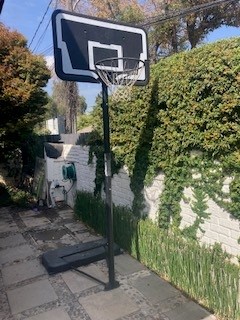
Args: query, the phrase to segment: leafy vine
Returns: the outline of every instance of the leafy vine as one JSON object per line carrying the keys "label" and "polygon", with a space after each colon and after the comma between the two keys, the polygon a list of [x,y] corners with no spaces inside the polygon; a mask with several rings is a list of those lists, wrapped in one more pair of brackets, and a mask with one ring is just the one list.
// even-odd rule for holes
{"label": "leafy vine", "polygon": [[[117,162],[126,164],[130,172],[131,186],[134,196],[133,211],[136,216],[140,216],[144,204],[142,192],[144,186],[152,181],[159,171],[163,171],[165,175],[164,188],[159,200],[159,226],[165,229],[169,227],[178,228],[181,221],[180,214],[181,210],[180,203],[184,196],[184,189],[189,186],[193,191],[195,199],[190,206],[196,214],[196,219],[191,228],[186,228],[182,231],[194,239],[204,220],[208,218],[206,199],[210,197],[219,205],[227,210],[235,217],[240,219],[240,98],[239,93],[240,77],[240,39],[231,39],[211,44],[161,60],[151,68],[151,80],[145,88],[134,88],[130,101],[110,105],[111,132],[111,143]],[[227,178],[229,182],[229,189],[225,182]]]}

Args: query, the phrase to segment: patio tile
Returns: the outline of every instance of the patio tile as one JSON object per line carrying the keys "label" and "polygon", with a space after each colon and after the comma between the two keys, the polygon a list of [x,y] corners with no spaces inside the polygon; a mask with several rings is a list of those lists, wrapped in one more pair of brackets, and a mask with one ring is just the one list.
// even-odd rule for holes
{"label": "patio tile", "polygon": [[151,275],[133,280],[131,280],[132,283],[134,287],[138,290],[150,301],[154,304],[160,303],[162,301],[166,299],[174,297],[179,295],[179,291],[172,286],[167,282],[160,278],[156,275],[155,274],[151,274]]}
{"label": "patio tile", "polygon": [[40,226],[48,224],[50,224],[50,220],[45,217],[34,215],[36,216],[32,216],[22,217],[22,219],[23,221],[26,226],[26,227],[31,228]]}
{"label": "patio tile", "polygon": [[6,237],[0,238],[0,248],[10,247],[15,246],[26,243],[26,242],[23,236],[19,233],[17,234]]}
{"label": "patio tile", "polygon": [[27,262],[19,263],[3,268],[2,271],[3,281],[6,286],[20,282],[29,279],[42,275],[46,273],[45,270],[42,265],[41,265],[39,260],[32,260]]}
{"label": "patio tile", "polygon": [[0,224],[0,233],[10,232],[14,232],[18,231],[18,228],[16,224],[12,219],[6,220],[0,219],[1,223]]}
{"label": "patio tile", "polygon": [[86,226],[83,223],[76,221],[75,222],[66,224],[65,225],[71,232],[82,231],[87,231],[87,230]]}
{"label": "patio tile", "polygon": [[204,309],[194,302],[192,301],[190,301],[178,307],[165,313],[169,319],[170,320],[193,320],[192,315],[194,315],[194,320],[200,320],[205,319],[211,314],[206,310]]}
{"label": "patio tile", "polygon": [[85,297],[79,299],[80,304],[82,305],[92,320],[114,320],[128,315],[139,310],[138,306],[130,300],[130,298],[119,288],[109,291],[105,291]]}
{"label": "patio tile", "polygon": [[8,290],[7,292],[9,303],[11,310],[12,314],[17,314],[24,311],[44,304],[56,300],[58,298],[53,288],[48,280],[41,280],[12,290]]}
{"label": "patio tile", "polygon": [[142,270],[146,270],[146,268],[135,259],[130,256],[127,254],[123,254],[118,256],[117,256],[114,258],[116,271],[117,271],[122,275],[128,275]]}
{"label": "patio tile", "polygon": [[[93,287],[99,284],[98,282],[80,273],[78,273],[73,271],[69,271],[62,274],[62,277],[65,282],[73,294],[74,293],[80,292]],[[78,268],[81,272],[81,270],[86,273],[106,283],[107,283],[108,279],[107,275],[104,274],[97,266],[92,264],[87,266]]]}
{"label": "patio tile", "polygon": [[79,241],[84,243],[87,242],[98,240],[102,239],[102,237],[100,236],[93,235],[87,231],[88,232],[75,233],[75,236]]}
{"label": "patio tile", "polygon": [[1,250],[0,259],[0,264],[10,263],[18,260],[22,260],[34,254],[34,252],[32,248],[28,245],[22,245],[16,247],[4,249],[5,250]]}
{"label": "patio tile", "polygon": [[67,209],[65,210],[60,210],[59,212],[59,216],[64,219],[70,219],[68,218],[73,219],[74,217],[74,213],[72,209]]}

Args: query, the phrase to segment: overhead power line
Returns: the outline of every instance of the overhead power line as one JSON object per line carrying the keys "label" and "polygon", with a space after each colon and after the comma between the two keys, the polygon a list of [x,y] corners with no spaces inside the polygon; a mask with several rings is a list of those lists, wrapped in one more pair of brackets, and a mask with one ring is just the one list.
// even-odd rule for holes
{"label": "overhead power line", "polygon": [[46,33],[51,21],[51,18],[50,18],[41,36],[40,36],[38,41],[33,50],[34,53],[35,51],[35,49],[36,51],[42,42],[46,34]]}
{"label": "overhead power line", "polygon": [[46,55],[53,52],[53,45],[52,44],[48,46],[44,49],[39,52],[40,55]]}
{"label": "overhead power line", "polygon": [[218,0],[210,2],[209,2],[205,4],[198,5],[188,8],[174,11],[170,11],[167,13],[163,15],[152,17],[149,18],[148,21],[138,24],[144,27],[154,25],[152,24],[162,23],[175,18],[183,17],[187,15],[192,13],[196,13],[203,10],[208,9],[224,4],[229,4],[237,0]]}
{"label": "overhead power line", "polygon": [[50,0],[46,10],[36,30],[31,41],[29,45],[30,48],[32,44],[37,34],[37,33],[39,30],[47,14],[51,4],[53,0]]}

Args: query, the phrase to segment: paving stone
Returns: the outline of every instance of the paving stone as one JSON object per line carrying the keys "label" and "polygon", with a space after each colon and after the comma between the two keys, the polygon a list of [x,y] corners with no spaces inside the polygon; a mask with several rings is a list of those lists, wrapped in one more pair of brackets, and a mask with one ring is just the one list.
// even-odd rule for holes
{"label": "paving stone", "polygon": [[12,290],[8,290],[7,292],[9,303],[11,310],[12,314],[17,314],[24,311],[44,304],[56,300],[58,298],[53,288],[48,280],[41,280]]}
{"label": "paving stone", "polygon": [[82,231],[87,231],[87,229],[85,225],[83,223],[76,221],[77,222],[69,223],[65,224],[65,225],[71,232]]}
{"label": "paving stone", "polygon": [[45,217],[41,216],[34,215],[36,216],[32,216],[22,217],[22,219],[23,221],[26,226],[26,227],[31,228],[40,226],[48,224],[50,224],[50,220]]}
{"label": "paving stone", "polygon": [[165,313],[165,314],[169,319],[170,320],[202,320],[207,318],[210,314],[210,313],[201,307],[197,304],[192,301],[190,301],[178,307]]}
{"label": "paving stone", "polygon": [[2,269],[2,275],[4,284],[7,286],[29,279],[42,275],[46,273],[45,270],[42,265],[41,265],[39,260],[30,260],[32,261],[22,262],[24,263],[19,263],[6,267]]}
{"label": "paving stone", "polygon": [[177,296],[171,297],[162,301],[159,301],[157,307],[157,308],[161,313],[165,313],[186,303],[190,300],[189,299],[179,292],[179,295]]}
{"label": "paving stone", "polygon": [[8,206],[6,207],[1,207],[0,210],[0,218],[3,216],[7,215],[7,213],[8,215],[11,210],[12,209]]}
{"label": "paving stone", "polygon": [[68,233],[67,229],[53,229],[51,230],[46,230],[31,232],[32,237],[36,240],[44,240],[42,241],[51,240],[58,240],[62,238],[62,237]]}
{"label": "paving stone", "polygon": [[113,290],[100,292],[89,296],[80,298],[79,301],[86,311],[92,320],[114,320],[128,315],[139,310],[138,306],[130,300],[129,296],[126,295],[121,289],[122,288],[118,288]]}
{"label": "paving stone", "polygon": [[41,244],[40,243],[38,247],[42,252],[46,252],[48,251],[57,249],[62,248],[67,246],[69,246],[60,242],[45,242]]}
{"label": "paving stone", "polygon": [[179,291],[175,289],[175,288],[165,281],[160,278],[156,275],[155,274],[151,274],[151,275],[144,277],[138,277],[137,279],[131,280],[132,283],[134,287],[142,293],[145,297],[151,301],[151,303],[156,304],[166,299],[177,296],[179,295]]}
{"label": "paving stone", "polygon": [[16,224],[13,220],[6,220],[0,219],[1,223],[0,221],[0,233],[10,232],[14,232],[18,231],[18,228]]}
{"label": "paving stone", "polygon": [[114,258],[116,271],[117,271],[122,275],[128,275],[142,270],[146,270],[146,268],[135,259],[130,256],[127,254],[123,254],[118,256],[117,256]]}
{"label": "paving stone", "polygon": [[22,260],[34,254],[34,252],[32,248],[28,245],[22,245],[16,247],[4,249],[5,250],[1,250],[0,259],[0,264],[10,263],[15,261]]}
{"label": "paving stone", "polygon": [[69,232],[67,228],[63,228],[58,230],[56,229],[31,232],[31,235],[34,239],[40,249],[45,252],[49,250],[55,249],[67,246],[76,244],[76,240],[73,236],[68,233]]}
{"label": "paving stone", "polygon": [[12,220],[12,215],[11,217],[10,213],[6,212],[4,212],[3,213],[2,208],[0,208],[0,221],[4,221],[8,220],[8,221]]}
{"label": "paving stone", "polygon": [[40,314],[33,316],[29,318],[24,319],[26,320],[71,320],[69,316],[63,309],[64,308],[58,308],[50,311],[44,312]]}
{"label": "paving stone", "polygon": [[17,234],[6,237],[0,238],[0,248],[10,247],[15,246],[26,243],[26,242],[22,234],[19,233]]}
{"label": "paving stone", "polygon": [[22,218],[26,217],[30,217],[34,216],[38,214],[38,212],[34,210],[24,210],[26,211],[21,211],[19,214],[20,217]]}
{"label": "paving stone", "polygon": [[79,241],[84,243],[87,242],[98,240],[102,239],[102,237],[100,236],[93,235],[88,232],[84,232],[79,233],[75,233],[75,236]]}
{"label": "paving stone", "polygon": [[[62,276],[63,279],[71,291],[73,293],[77,293],[93,287],[99,284],[100,283],[80,273],[72,271],[68,271],[63,273]],[[108,281],[108,276],[102,272],[98,266],[92,264],[87,266],[78,268],[78,270],[82,271],[98,279],[103,282],[107,283]]]}
{"label": "paving stone", "polygon": [[59,215],[64,219],[69,219],[69,218],[73,219],[74,218],[74,214],[73,210],[69,209],[65,210],[63,210],[59,211]]}
{"label": "paving stone", "polygon": [[48,250],[55,248],[66,247],[64,246],[75,245],[76,243],[76,239],[72,236],[69,234],[65,234],[58,240],[53,240],[49,241],[39,240],[36,241],[37,244],[41,250],[44,250],[48,248]]}

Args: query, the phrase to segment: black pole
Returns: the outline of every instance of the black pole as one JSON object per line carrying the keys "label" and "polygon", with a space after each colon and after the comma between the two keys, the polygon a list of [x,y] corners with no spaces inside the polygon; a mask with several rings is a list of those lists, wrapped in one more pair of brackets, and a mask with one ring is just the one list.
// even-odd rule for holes
{"label": "black pole", "polygon": [[102,98],[103,120],[104,142],[104,153],[105,175],[105,185],[106,201],[105,205],[107,225],[107,233],[108,255],[107,253],[108,264],[109,282],[104,289],[109,290],[119,287],[119,283],[115,280],[114,259],[114,247],[113,224],[113,213],[112,204],[111,169],[111,156],[110,141],[109,118],[108,93],[108,89],[106,84],[102,82]]}

